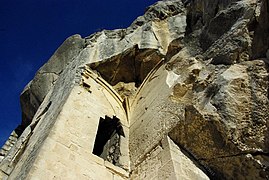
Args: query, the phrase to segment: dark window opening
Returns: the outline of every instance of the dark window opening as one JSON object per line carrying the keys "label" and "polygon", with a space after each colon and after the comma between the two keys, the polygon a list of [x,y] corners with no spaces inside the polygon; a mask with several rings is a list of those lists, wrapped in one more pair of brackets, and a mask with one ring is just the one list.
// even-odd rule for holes
{"label": "dark window opening", "polygon": [[115,165],[120,166],[119,162],[119,158],[121,154],[120,149],[120,140],[121,136],[125,137],[124,132],[119,119],[115,116],[113,116],[112,120],[110,117],[106,116],[105,115],[105,119],[100,117],[98,129],[96,137],[94,146],[93,153],[94,154],[110,162]]}

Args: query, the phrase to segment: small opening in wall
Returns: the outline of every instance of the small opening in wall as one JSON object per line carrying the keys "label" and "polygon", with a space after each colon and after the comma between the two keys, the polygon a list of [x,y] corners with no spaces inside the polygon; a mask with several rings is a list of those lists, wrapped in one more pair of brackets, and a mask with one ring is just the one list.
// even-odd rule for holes
{"label": "small opening in wall", "polygon": [[112,118],[105,116],[105,118],[100,117],[98,129],[96,137],[94,146],[93,153],[94,154],[110,162],[115,165],[120,166],[119,162],[119,158],[121,154],[120,149],[120,142],[121,136],[125,138],[124,132],[119,119],[115,116]]}

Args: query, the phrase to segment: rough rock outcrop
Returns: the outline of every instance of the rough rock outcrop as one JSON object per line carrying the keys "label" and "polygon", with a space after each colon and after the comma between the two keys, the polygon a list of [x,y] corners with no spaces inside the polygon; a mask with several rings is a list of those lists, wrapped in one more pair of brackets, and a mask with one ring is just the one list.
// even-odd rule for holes
{"label": "rough rock outcrop", "polygon": [[[147,9],[144,15],[139,17],[126,29],[120,29],[111,31],[105,30],[85,38],[75,35],[67,39],[51,58],[37,73],[35,77],[26,87],[21,96],[21,102],[23,118],[20,128],[22,134],[17,142],[2,161],[0,167],[6,178],[23,178],[32,173],[31,168],[37,166],[39,152],[43,143],[47,142],[51,130],[58,121],[60,116],[65,110],[65,103],[70,101],[75,94],[83,94],[82,91],[75,91],[77,87],[81,87],[89,93],[93,91],[92,85],[85,82],[92,78],[101,84],[94,89],[100,90],[103,85],[112,95],[101,102],[107,101],[111,104],[111,97],[116,98],[123,108],[128,122],[123,129],[128,132],[125,136],[128,140],[128,156],[120,166],[126,173],[120,171],[124,178],[139,179],[150,179],[154,176],[165,178],[242,179],[269,179],[269,65],[269,4],[267,0],[168,0],[158,2]],[[192,170],[184,169],[186,165],[178,165],[180,157],[182,161],[188,162]],[[87,99],[79,99],[81,103],[85,101],[88,105]],[[112,108],[114,112],[113,116],[117,116],[116,110]],[[183,171],[177,172],[177,168]]]}
{"label": "rough rock outcrop", "polygon": [[[74,60],[76,56],[78,56],[79,52],[84,48],[85,44],[84,40],[78,35],[74,35],[67,39],[57,50],[45,65],[40,68],[32,81],[30,81],[21,94],[20,99],[21,106],[22,112],[22,122],[21,127],[24,129],[29,125],[40,105],[51,88],[55,83],[58,77],[62,72],[67,65]],[[20,134],[21,132],[17,132]]]}

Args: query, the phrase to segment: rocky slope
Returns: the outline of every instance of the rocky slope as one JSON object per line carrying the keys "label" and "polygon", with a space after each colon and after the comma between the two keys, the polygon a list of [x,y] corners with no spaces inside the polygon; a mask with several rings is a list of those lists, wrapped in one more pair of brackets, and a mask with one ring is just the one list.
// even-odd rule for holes
{"label": "rocky slope", "polygon": [[[75,35],[67,39],[44,66],[40,68],[35,77],[26,87],[21,95],[21,104],[23,115],[22,124],[14,131],[23,139],[25,128],[31,124],[45,98],[51,103],[52,109],[60,109],[64,103],[64,99],[74,85],[80,83],[80,75],[86,63],[92,70],[97,72],[123,96],[129,97],[134,94],[149,72],[162,60],[165,64],[165,68],[168,73],[167,77],[169,87],[172,91],[167,100],[174,104],[180,111],[171,112],[179,119],[175,125],[165,133],[182,149],[187,153],[192,160],[199,164],[206,174],[213,179],[269,179],[269,72],[269,5],[268,0],[167,0],[156,3],[149,7],[143,16],[137,18],[129,28],[110,31],[105,30],[84,38]],[[44,128],[50,128],[53,124],[52,118]],[[7,157],[1,163],[8,162]]]}

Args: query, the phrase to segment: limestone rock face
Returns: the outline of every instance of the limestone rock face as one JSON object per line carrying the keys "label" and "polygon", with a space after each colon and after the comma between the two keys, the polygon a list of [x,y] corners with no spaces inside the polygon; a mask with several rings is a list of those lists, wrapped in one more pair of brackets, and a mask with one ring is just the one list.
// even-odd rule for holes
{"label": "limestone rock face", "polygon": [[[105,30],[83,38],[78,35],[71,36],[59,48],[45,65],[40,68],[35,77],[26,87],[21,95],[21,102],[23,118],[22,123],[15,131],[5,147],[0,152],[0,177],[12,179],[44,177],[53,179],[63,177],[71,178],[102,179],[249,179],[269,179],[269,55],[269,4],[267,0],[163,0],[149,7],[143,16],[138,17],[127,29]],[[112,137],[117,137],[117,157],[113,153],[115,149],[113,139],[103,140],[106,147],[95,147],[96,137],[103,138],[98,132],[106,132],[106,128],[99,131],[101,120],[117,119],[120,123],[115,126],[122,131],[115,136],[112,129],[108,129]],[[117,163],[106,161],[107,157],[98,157],[98,154],[106,154],[117,159]],[[94,149],[106,149],[106,153],[102,152],[92,153]],[[53,169],[54,165],[58,170]]]}
{"label": "limestone rock face", "polygon": [[[188,150],[201,164],[213,170],[211,175],[218,178],[225,177],[228,179],[235,177],[237,179],[243,179],[247,176],[259,179],[269,172],[265,164],[268,160],[268,109],[269,105],[268,100],[268,74],[265,63],[259,60],[245,62],[233,65],[225,69],[214,67],[214,71],[208,74],[208,67],[201,65],[199,61],[193,60],[193,64],[189,64],[184,68],[189,69],[189,77],[183,78],[175,85],[171,96],[172,100],[180,104],[185,104],[185,116],[183,121],[180,121],[178,125],[169,133],[171,138],[183,148]],[[178,76],[183,76],[180,72]],[[260,75],[254,77],[253,74]]]}
{"label": "limestone rock face", "polygon": [[21,106],[22,112],[22,127],[25,128],[29,125],[40,105],[51,88],[55,83],[58,77],[62,72],[67,65],[74,60],[74,59],[85,46],[84,40],[78,35],[75,35],[68,38],[57,50],[45,65],[40,68],[32,81],[30,81],[21,94],[20,99]]}

